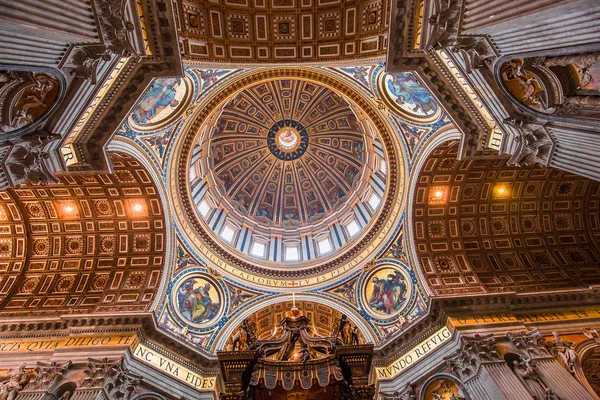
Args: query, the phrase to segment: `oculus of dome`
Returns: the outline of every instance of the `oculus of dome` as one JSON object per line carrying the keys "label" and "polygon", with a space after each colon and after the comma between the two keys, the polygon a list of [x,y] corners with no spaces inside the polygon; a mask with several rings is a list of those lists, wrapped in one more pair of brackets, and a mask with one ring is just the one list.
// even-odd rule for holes
{"label": "oculus of dome", "polygon": [[[199,136],[187,135],[179,145],[178,155],[190,152],[190,158],[179,157],[178,181],[185,182],[180,178],[194,176],[193,181],[178,188],[179,197],[190,189],[190,197],[180,197],[183,202],[182,206],[188,216],[185,220],[179,219],[182,226],[194,225],[185,229],[189,243],[201,247],[208,258],[235,268],[246,273],[256,273],[265,277],[275,277],[289,279],[314,276],[322,272],[343,268],[332,277],[341,277],[343,272],[352,270],[368,258],[367,246],[375,251],[386,239],[388,230],[394,230],[403,203],[397,199],[402,194],[403,169],[397,158],[402,148],[395,146],[397,139],[385,117],[375,104],[370,104],[370,96],[331,73],[324,73],[314,67],[300,69],[288,68],[247,72],[219,87],[219,91],[207,96],[189,125],[191,131],[198,132]],[[388,169],[381,174],[376,160],[367,173],[378,173],[382,192],[376,193],[372,187],[361,195],[353,195],[352,199],[364,205],[373,203],[377,209],[369,212],[367,224],[345,221],[355,236],[341,246],[337,243],[332,242],[334,249],[322,257],[315,251],[310,259],[305,258],[305,248],[298,248],[299,262],[289,263],[279,258],[270,261],[251,256],[248,249],[239,251],[246,226],[236,226],[235,222],[252,222],[239,206],[226,211],[225,215],[236,213],[243,217],[235,220],[231,225],[236,232],[232,240],[226,243],[219,236],[219,232],[211,228],[211,211],[225,200],[222,192],[214,191],[214,183],[203,181],[211,171],[217,172],[217,163],[207,162],[205,158],[211,154],[208,135],[214,137],[215,130],[225,129],[227,125],[216,121],[237,105],[247,100],[239,95],[251,89],[252,96],[260,98],[256,91],[260,83],[283,81],[286,86],[291,81],[300,81],[315,86],[321,86],[333,92],[333,96],[327,96],[328,100],[339,98],[352,108],[360,109],[360,118],[357,122],[366,127],[368,133],[377,143],[369,154],[380,154]],[[313,132],[310,126],[299,117],[289,115],[304,126],[310,138],[310,145],[303,158],[311,153]],[[282,104],[291,97],[304,94],[290,90],[275,98]],[[265,122],[265,136],[272,125],[287,117],[281,114]],[[236,141],[228,152],[235,152],[231,159],[245,150],[243,143]],[[195,197],[194,193],[201,193],[210,187],[216,199]],[[264,280],[245,275],[241,278],[260,286]],[[238,125],[243,132],[247,132],[249,118],[245,117]],[[270,249],[259,243],[258,254],[269,254]],[[286,250],[279,240],[278,257]],[[256,115],[257,109],[243,105],[252,115]],[[340,145],[339,138],[329,138],[332,144]],[[335,170],[324,163],[325,170],[334,174]],[[370,179],[359,179],[361,183],[374,184]],[[299,233],[304,228],[292,226],[292,231]],[[324,279],[306,284],[320,284],[330,279]],[[275,158],[266,146],[266,139],[263,147],[271,157]],[[184,165],[192,159],[192,171]],[[289,231],[291,227],[281,224],[283,232]],[[289,264],[293,267],[282,270],[280,266]],[[327,112],[324,104],[317,109],[323,112]],[[358,215],[354,212],[344,216],[351,217]],[[355,233],[358,224],[363,230]],[[391,217],[395,222],[385,224]],[[238,156],[236,162],[243,162]],[[327,250],[329,246],[325,244],[323,248]],[[260,118],[269,119],[263,114]],[[270,94],[263,91],[263,96]],[[343,98],[337,93],[344,93]],[[331,116],[338,116],[334,111]]]}
{"label": "oculus of dome", "polygon": [[267,137],[267,144],[272,154],[279,159],[285,161],[291,161],[300,158],[307,150],[309,143],[309,137],[303,125],[296,121],[287,119],[279,121],[270,128]]}

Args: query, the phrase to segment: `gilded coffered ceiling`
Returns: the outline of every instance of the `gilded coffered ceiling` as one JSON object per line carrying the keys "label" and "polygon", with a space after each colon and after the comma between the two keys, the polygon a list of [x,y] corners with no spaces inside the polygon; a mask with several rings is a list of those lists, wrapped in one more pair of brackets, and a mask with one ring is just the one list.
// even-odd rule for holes
{"label": "gilded coffered ceiling", "polygon": [[316,63],[339,62],[361,59],[380,59],[386,55],[390,2],[386,0],[356,0],[352,1],[332,0],[222,0],[208,1],[186,0],[178,3],[179,29],[184,56],[188,61],[200,63],[216,63],[255,64],[311,62]]}
{"label": "gilded coffered ceiling", "polygon": [[51,313],[100,313],[137,312],[149,310],[161,284],[166,256],[166,230],[163,208],[155,185],[145,168],[133,157],[120,153],[110,153],[114,174],[62,178],[59,183],[46,187],[25,186],[0,192],[0,267],[2,271],[0,278],[0,314],[5,316],[44,315]]}
{"label": "gilded coffered ceiling", "polygon": [[599,283],[600,261],[600,225],[599,220],[600,185],[595,181],[552,168],[506,166],[506,158],[458,161],[456,157],[458,150],[458,142],[447,142],[436,149],[426,162],[419,178],[414,200],[414,229],[416,254],[428,285],[438,295],[511,291],[528,292],[585,287]]}

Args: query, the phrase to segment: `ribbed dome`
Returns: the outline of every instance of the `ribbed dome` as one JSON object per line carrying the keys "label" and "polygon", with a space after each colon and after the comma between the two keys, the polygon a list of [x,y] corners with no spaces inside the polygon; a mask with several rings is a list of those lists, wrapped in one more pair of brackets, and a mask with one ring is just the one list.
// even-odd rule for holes
{"label": "ribbed dome", "polygon": [[341,207],[346,201],[350,192],[355,189],[365,167],[364,156],[365,145],[363,132],[352,109],[347,102],[331,90],[313,83],[299,80],[275,80],[250,87],[237,95],[224,109],[216,124],[210,144],[214,163],[213,168],[216,183],[220,186],[224,199],[243,214],[264,225],[288,227],[298,227],[322,219]]}
{"label": "ribbed dome", "polygon": [[388,178],[386,156],[378,132],[364,110],[365,103],[358,103],[343,90],[314,80],[281,76],[273,79],[262,79],[241,87],[208,118],[204,120],[190,158],[189,189],[195,209],[210,240],[220,244],[222,252],[233,258],[241,257],[246,264],[277,271],[313,267],[326,263],[363,240],[371,223],[377,220],[385,195]]}

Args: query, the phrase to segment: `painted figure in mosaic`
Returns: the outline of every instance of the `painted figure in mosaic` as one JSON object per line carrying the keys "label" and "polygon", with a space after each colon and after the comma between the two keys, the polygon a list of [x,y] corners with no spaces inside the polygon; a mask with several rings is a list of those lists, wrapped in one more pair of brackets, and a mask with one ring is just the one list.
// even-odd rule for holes
{"label": "painted figure in mosaic", "polygon": [[383,279],[376,277],[372,277],[373,286],[373,290],[369,300],[369,304],[373,309],[384,312],[387,314],[391,314],[400,309],[405,299],[406,288],[406,284],[401,273],[396,271],[394,274],[388,274],[387,279]]}
{"label": "painted figure in mosaic", "polygon": [[190,310],[191,314],[191,318],[193,322],[197,322],[209,319],[214,315],[215,310],[209,295],[210,287],[208,283],[203,286],[199,288],[194,290],[192,296],[188,297],[185,304]]}
{"label": "painted figure in mosaic", "polygon": [[[211,319],[218,311],[220,305],[212,301],[210,296],[210,292],[212,288],[210,283],[203,281],[198,283],[195,279],[190,279],[182,284],[178,292],[178,302],[181,313],[193,323],[199,323]],[[196,288],[194,288],[197,283],[201,284]]]}
{"label": "painted figure in mosaic", "polygon": [[179,101],[176,97],[177,93],[176,88],[182,84],[181,78],[164,78],[156,81],[150,89],[142,97],[134,109],[132,115],[133,120],[140,124],[152,123],[160,112],[169,107],[173,109],[179,105]]}
{"label": "painted figure in mosaic", "polygon": [[400,72],[392,75],[392,79],[388,81],[388,89],[392,95],[396,98],[396,102],[400,105],[408,106],[414,112],[421,112],[428,115],[438,109],[436,104],[428,90],[419,82],[415,76],[409,73]]}

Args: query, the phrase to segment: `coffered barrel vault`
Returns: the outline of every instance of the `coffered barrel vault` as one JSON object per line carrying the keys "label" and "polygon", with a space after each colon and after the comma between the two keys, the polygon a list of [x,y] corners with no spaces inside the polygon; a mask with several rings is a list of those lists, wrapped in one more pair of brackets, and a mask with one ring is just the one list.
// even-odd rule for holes
{"label": "coffered barrel vault", "polygon": [[520,168],[506,166],[506,158],[497,158],[460,161],[456,159],[459,145],[455,142],[446,142],[433,151],[420,173],[414,199],[414,225],[416,253],[427,283],[434,292],[441,295],[506,291],[529,292],[584,287],[600,283],[600,186],[597,182],[552,168],[528,167]]}
{"label": "coffered barrel vault", "polygon": [[341,62],[359,59],[378,59],[386,54],[390,2],[386,0],[361,0],[349,2],[340,0],[224,0],[208,1],[186,0],[178,3],[179,29],[185,58],[195,63],[235,63],[258,64],[312,62]]}
{"label": "coffered barrel vault", "polygon": [[114,174],[92,175],[77,177],[63,177],[58,184],[44,187],[25,186],[0,193],[0,260],[2,272],[0,280],[1,314],[5,316],[45,315],[49,313],[136,312],[149,310],[161,281],[165,260],[166,232],[163,208],[155,185],[145,168],[133,157],[120,153],[111,153],[110,157],[115,170]]}

